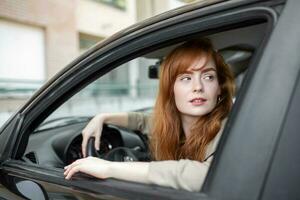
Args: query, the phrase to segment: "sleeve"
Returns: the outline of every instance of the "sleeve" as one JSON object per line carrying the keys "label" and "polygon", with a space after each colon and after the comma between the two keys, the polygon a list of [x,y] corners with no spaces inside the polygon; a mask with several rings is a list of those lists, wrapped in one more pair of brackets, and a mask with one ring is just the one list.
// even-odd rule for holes
{"label": "sleeve", "polygon": [[141,131],[143,133],[149,135],[150,131],[149,132],[150,115],[144,114],[146,113],[133,112],[129,112],[128,115],[128,127],[129,129]]}
{"label": "sleeve", "polygon": [[200,191],[204,181],[209,168],[211,162],[213,158],[211,156],[207,161],[203,162],[196,161],[184,159],[177,161],[156,161],[150,162],[148,175],[148,179],[149,183],[169,187],[176,189],[182,189],[194,192],[198,192]]}

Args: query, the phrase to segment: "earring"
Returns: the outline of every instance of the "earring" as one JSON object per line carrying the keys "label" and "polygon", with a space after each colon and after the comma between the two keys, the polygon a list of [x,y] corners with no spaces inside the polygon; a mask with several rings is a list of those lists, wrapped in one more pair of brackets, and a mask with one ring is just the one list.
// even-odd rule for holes
{"label": "earring", "polygon": [[217,104],[218,104],[224,99],[223,97],[222,99],[220,94],[217,99]]}

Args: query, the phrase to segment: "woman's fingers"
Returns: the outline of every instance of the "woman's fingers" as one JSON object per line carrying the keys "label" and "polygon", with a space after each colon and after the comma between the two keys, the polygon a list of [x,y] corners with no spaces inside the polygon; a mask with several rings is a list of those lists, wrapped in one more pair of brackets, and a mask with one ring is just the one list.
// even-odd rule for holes
{"label": "woman's fingers", "polygon": [[[70,179],[73,174],[79,171],[74,170],[76,171],[73,170],[76,169],[78,170],[80,166],[84,161],[85,160],[87,160],[87,158],[83,158],[85,159],[79,159],[74,162],[71,164],[65,167],[64,166],[65,171],[64,174],[66,177],[66,179]],[[71,174],[70,176],[70,172],[72,172]]]}
{"label": "woman's fingers", "polygon": [[71,168],[70,166],[69,168],[65,169],[64,173],[64,177],[65,175],[66,177],[69,172]]}
{"label": "woman's fingers", "polygon": [[86,154],[86,149],[89,138],[92,136],[95,130],[94,129],[96,128],[93,128],[94,118],[86,125],[86,126],[82,131],[82,138],[83,138],[81,146],[82,148],[82,153],[83,157],[84,157],[88,156]]}
{"label": "woman's fingers", "polygon": [[100,148],[100,140],[102,129],[103,128],[99,128],[96,130],[95,139],[95,144],[94,142],[95,148],[98,152]]}
{"label": "woman's fingers", "polygon": [[83,157],[86,157],[86,148],[90,137],[95,136],[95,149],[98,150],[99,150],[100,146],[100,140],[102,131],[103,121],[100,116],[95,116],[87,125],[83,130],[82,133],[83,138],[82,145],[82,151]]}
{"label": "woman's fingers", "polygon": [[67,175],[72,168],[79,165],[80,164],[82,159],[78,159],[80,160],[77,160],[71,164],[67,166],[64,167],[64,171],[65,169],[64,174],[65,175]]}
{"label": "woman's fingers", "polygon": [[89,137],[87,136],[85,131],[83,131],[82,134],[83,138],[81,148],[82,146],[82,151],[83,157],[86,157],[86,148],[88,140]]}
{"label": "woman's fingers", "polygon": [[75,173],[80,172],[80,165],[76,165],[78,166],[70,167],[70,169],[66,174],[66,175],[65,179],[69,180]]}

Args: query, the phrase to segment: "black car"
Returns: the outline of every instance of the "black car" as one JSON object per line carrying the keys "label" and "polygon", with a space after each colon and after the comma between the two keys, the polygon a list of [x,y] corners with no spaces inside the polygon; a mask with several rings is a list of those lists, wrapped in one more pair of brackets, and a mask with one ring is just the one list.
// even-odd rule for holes
{"label": "black car", "polygon": [[[231,1],[209,0],[188,5],[151,18],[130,27],[116,34],[93,47],[70,64],[40,89],[0,130],[0,199],[178,199],[226,199],[230,200],[255,199],[300,199],[300,144],[300,111],[298,103],[300,99],[300,82],[299,78],[300,64],[300,24],[300,0],[235,0]],[[81,157],[81,131],[92,116],[74,116],[59,118],[52,117],[69,101],[80,94],[111,71],[139,58],[154,60],[158,62],[175,46],[187,40],[199,37],[209,37],[217,49],[231,66],[236,78],[238,92],[234,100],[234,105],[227,122],[226,126],[204,184],[200,192],[191,192],[163,187],[111,179],[101,180],[81,174],[70,180],[65,180],[62,167]],[[149,160],[147,142],[147,137],[142,134],[116,126],[105,125],[102,136],[100,152],[95,152],[93,145],[88,146],[90,153],[111,160],[128,161],[128,159]],[[153,64],[149,70],[151,77],[155,77],[157,65]]]}

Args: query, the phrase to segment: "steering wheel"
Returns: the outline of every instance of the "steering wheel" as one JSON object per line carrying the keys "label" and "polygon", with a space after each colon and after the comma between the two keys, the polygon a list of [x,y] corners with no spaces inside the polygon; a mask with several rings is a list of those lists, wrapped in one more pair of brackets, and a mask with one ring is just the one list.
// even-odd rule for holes
{"label": "steering wheel", "polygon": [[95,141],[95,139],[94,137],[90,137],[86,148],[87,156],[97,157],[103,159],[111,161],[127,162],[130,161],[138,161],[138,160],[137,156],[133,153],[135,151],[131,149],[126,147],[118,147],[113,149],[104,155],[100,155],[97,150],[96,150],[94,145]]}

